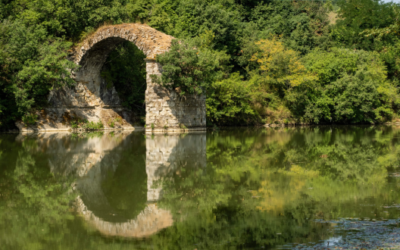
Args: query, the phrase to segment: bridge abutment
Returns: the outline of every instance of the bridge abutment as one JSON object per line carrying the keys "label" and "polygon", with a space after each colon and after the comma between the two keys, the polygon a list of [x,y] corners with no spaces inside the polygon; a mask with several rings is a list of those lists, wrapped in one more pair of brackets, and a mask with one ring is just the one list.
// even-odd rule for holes
{"label": "bridge abutment", "polygon": [[205,95],[191,95],[181,96],[173,90],[167,89],[158,84],[153,82],[151,75],[161,75],[162,68],[154,59],[146,59],[147,82],[146,99],[146,133],[171,133],[185,131],[191,131],[204,130],[206,125],[206,100]]}

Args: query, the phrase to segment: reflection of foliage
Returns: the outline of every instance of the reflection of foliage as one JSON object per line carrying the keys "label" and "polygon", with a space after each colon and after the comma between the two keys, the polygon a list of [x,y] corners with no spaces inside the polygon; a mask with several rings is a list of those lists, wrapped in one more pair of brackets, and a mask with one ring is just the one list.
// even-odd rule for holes
{"label": "reflection of foliage", "polygon": [[72,133],[71,136],[72,139],[77,139],[88,138],[86,139],[95,138],[99,138],[103,136],[104,134],[104,132],[100,131],[94,131],[90,132],[76,133]]}
{"label": "reflection of foliage", "polygon": [[[389,129],[352,128],[284,129],[280,131],[271,130],[254,132],[244,131],[237,133],[222,131],[207,136],[207,169],[193,169],[183,164],[169,177],[164,179],[163,186],[165,197],[161,204],[175,213],[177,223],[175,228],[156,238],[162,242],[179,231],[181,237],[174,243],[182,247],[196,243],[199,248],[223,248],[229,246],[250,246],[273,245],[291,242],[305,236],[316,239],[327,233],[325,226],[312,224],[315,218],[336,218],[355,215],[353,204],[354,199],[362,201],[374,196],[380,205],[389,200],[398,200],[395,196],[386,191],[390,187],[385,185],[387,176],[387,168],[398,166],[398,152],[394,138],[400,132]],[[366,217],[371,216],[370,209],[365,209],[356,213]],[[375,216],[386,216],[381,207],[376,207]],[[320,232],[312,236],[313,229]],[[276,236],[284,231],[284,237]]]}
{"label": "reflection of foliage", "polygon": [[[73,179],[65,176],[55,175],[49,172],[48,157],[43,150],[43,146],[38,144],[39,139],[24,138],[23,143],[15,143],[15,136],[1,135],[0,148],[1,155],[0,168],[0,243],[2,250],[13,249],[97,249],[132,249],[131,245],[118,242],[111,243],[82,225],[82,221],[73,214],[73,201],[76,195],[71,190]],[[64,145],[69,145],[68,150],[79,146],[77,140],[84,141],[88,139],[76,137],[74,143],[68,144],[68,140],[62,141]],[[60,142],[57,137],[53,140],[49,140],[50,145],[55,145]],[[135,148],[144,149],[143,145],[134,144]]]}
{"label": "reflection of foliage", "polygon": [[[36,147],[35,141],[27,140],[23,144],[23,149],[19,151],[14,169],[8,168],[1,175],[6,177],[7,183],[5,189],[0,192],[9,194],[6,198],[0,199],[0,219],[2,223],[0,227],[1,236],[0,240],[4,249],[41,249],[49,245],[59,244],[60,237],[48,237],[56,230],[62,229],[64,234],[70,232],[64,225],[74,218],[70,212],[70,202],[74,199],[74,195],[68,191],[72,181],[68,179],[53,176],[47,168],[43,168],[43,157],[39,154],[30,154]],[[15,238],[18,234],[18,241],[10,240]],[[7,163],[11,160],[7,158]]]}
{"label": "reflection of foliage", "polygon": [[260,202],[257,208],[261,210],[272,211],[276,213],[282,213],[286,204],[292,203],[298,199],[299,193],[306,186],[307,180],[318,177],[318,171],[314,171],[312,170],[308,171],[304,169],[297,165],[292,165],[289,171],[280,169],[276,172],[272,173],[267,170],[262,172],[263,178],[260,184],[261,187],[257,190],[251,191],[252,195],[255,197],[260,198]]}
{"label": "reflection of foliage", "polygon": [[[39,217],[44,217],[48,222],[57,223],[55,224],[62,222],[64,218],[72,219],[71,214],[66,213],[69,209],[69,202],[72,200],[73,196],[66,195],[66,189],[63,187],[69,187],[70,182],[63,183],[58,180],[45,169],[36,168],[36,161],[32,155],[21,152],[19,155],[13,178],[18,186],[18,190],[21,195],[26,198],[29,206],[37,211]],[[47,182],[44,186],[37,182]]]}
{"label": "reflection of foliage", "polygon": [[[262,170],[258,164],[247,157],[253,149],[257,138],[244,136],[240,139],[228,136],[210,136],[208,146],[208,161],[206,169],[192,169],[184,164],[178,166],[178,170],[174,172],[172,178],[166,178],[163,183],[164,195],[165,200],[159,203],[175,212],[176,220],[180,222],[175,225],[181,236],[178,240],[171,243],[183,247],[194,244],[200,248],[222,249],[231,245],[236,247],[247,246],[273,245],[293,240],[293,237],[303,237],[309,234],[312,223],[313,206],[310,199],[303,200],[303,206],[297,208],[298,216],[292,211],[287,211],[281,216],[272,216],[268,213],[255,208],[259,205],[259,197],[253,195],[253,190],[258,190],[262,184],[259,181],[263,179]],[[161,241],[174,236],[175,231],[171,229],[155,239]],[[303,228],[295,227],[299,220],[304,224]],[[285,232],[285,236],[277,237],[277,233]],[[296,220],[287,220],[294,217]]]}

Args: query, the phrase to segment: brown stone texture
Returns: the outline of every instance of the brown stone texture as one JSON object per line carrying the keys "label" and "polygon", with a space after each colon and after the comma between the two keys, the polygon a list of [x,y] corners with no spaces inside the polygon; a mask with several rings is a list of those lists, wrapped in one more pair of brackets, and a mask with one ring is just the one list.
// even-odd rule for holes
{"label": "brown stone texture", "polygon": [[75,72],[71,73],[76,82],[74,87],[65,87],[52,91],[49,96],[49,106],[45,111],[50,115],[39,115],[39,122],[31,127],[20,122],[16,124],[22,132],[67,130],[71,127],[69,121],[72,117],[96,122],[101,120],[106,128],[110,129],[109,120],[120,116],[123,121],[118,128],[134,129],[140,118],[123,108],[117,92],[113,86],[107,86],[106,82],[101,76],[101,70],[110,52],[124,41],[130,41],[143,51],[146,56],[147,84],[146,97],[146,124],[148,132],[162,131],[170,129],[174,131],[181,128],[205,128],[206,123],[205,96],[189,96],[181,97],[174,91],[168,90],[158,84],[152,82],[151,75],[161,75],[162,67],[155,61],[156,55],[167,52],[171,45],[172,37],[143,24],[127,24],[103,26],[87,38],[75,48],[69,58],[81,67]]}

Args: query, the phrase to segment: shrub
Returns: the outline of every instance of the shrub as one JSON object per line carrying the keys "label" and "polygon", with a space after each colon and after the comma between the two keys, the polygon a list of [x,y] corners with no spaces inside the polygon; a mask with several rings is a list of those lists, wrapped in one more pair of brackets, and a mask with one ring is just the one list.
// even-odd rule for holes
{"label": "shrub", "polygon": [[71,121],[71,126],[73,129],[77,129],[78,128],[78,124],[77,121]]}
{"label": "shrub", "polygon": [[115,118],[115,121],[119,123],[122,123],[122,117],[119,117]]}
{"label": "shrub", "polygon": [[157,60],[163,67],[161,78],[155,75],[151,76],[153,80],[167,88],[175,90],[181,95],[190,94],[200,94],[207,90],[215,80],[220,79],[223,72],[221,71],[224,67],[224,64],[229,60],[229,56],[222,51],[214,51],[202,45],[201,39],[194,39],[190,40],[178,42],[178,40],[173,40],[169,51],[157,56]]}
{"label": "shrub", "polygon": [[103,129],[104,127],[103,123],[100,121],[96,123],[92,121],[90,122],[86,121],[86,123],[85,121],[82,127],[83,128],[86,130],[96,130]]}
{"label": "shrub", "polygon": [[206,101],[207,117],[212,124],[232,124],[230,125],[238,124],[242,122],[249,123],[257,119],[257,115],[251,106],[252,98],[250,93],[251,91],[251,87],[247,82],[243,81],[241,76],[237,73],[230,75],[230,78],[212,83],[211,87],[208,93]]}
{"label": "shrub", "polygon": [[39,116],[34,113],[29,113],[25,114],[22,118],[23,123],[24,123],[28,125],[34,125],[37,121],[38,117]]}

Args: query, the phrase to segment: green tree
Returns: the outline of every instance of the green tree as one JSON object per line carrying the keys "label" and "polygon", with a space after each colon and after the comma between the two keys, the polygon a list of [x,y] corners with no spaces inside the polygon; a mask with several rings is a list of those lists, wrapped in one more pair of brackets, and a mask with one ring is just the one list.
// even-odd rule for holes
{"label": "green tree", "polygon": [[352,51],[345,49],[332,49],[331,53],[318,50],[311,53],[304,58],[305,65],[311,72],[316,73],[319,79],[314,85],[307,86],[307,88],[299,88],[287,95],[288,105],[295,112],[304,112],[299,114],[317,123],[322,122],[339,122],[354,123],[371,122],[369,123],[380,122],[389,119],[394,115],[392,110],[397,104],[397,97],[398,93],[394,85],[386,80],[386,68],[384,64],[380,59],[378,53],[374,53],[363,51]]}
{"label": "green tree", "polygon": [[197,39],[179,42],[178,40],[173,40],[169,51],[161,55],[157,56],[157,61],[162,65],[163,69],[161,77],[154,75],[152,76],[155,81],[163,86],[176,91],[182,96],[186,94],[201,94],[208,90],[210,86],[214,81],[222,78],[225,74],[225,65],[229,58],[229,57],[225,52],[212,50],[207,47],[202,46],[201,40]]}
{"label": "green tree", "polygon": [[238,73],[234,73],[228,78],[220,81],[216,81],[212,83],[207,94],[206,104],[208,121],[212,124],[224,125],[227,124],[231,125],[250,124],[256,123],[258,119],[258,115],[252,107],[252,94],[251,96],[252,88],[251,83],[243,81],[242,77]]}
{"label": "green tree", "polygon": [[261,40],[256,43],[259,47],[260,51],[253,55],[250,61],[257,61],[261,67],[259,69],[261,74],[265,79],[266,82],[284,91],[290,88],[295,87],[308,82],[317,80],[317,76],[310,74],[300,60],[300,58],[297,52],[293,50],[285,48],[283,44],[275,38],[268,40]]}
{"label": "green tree", "polygon": [[284,40],[285,45],[289,48],[305,54],[316,47],[325,49],[332,46],[332,42],[329,35],[329,25],[328,14],[329,8],[321,1],[272,1],[270,2],[266,1],[265,3],[261,2],[254,8],[249,16],[249,20],[257,25],[258,30],[265,30],[274,35],[281,35]]}
{"label": "green tree", "polygon": [[395,17],[395,13],[391,3],[384,3],[380,0],[356,0],[350,1],[340,0],[338,3],[339,8],[337,24],[332,30],[332,37],[339,43],[349,48],[353,49],[376,50],[380,50],[384,45],[392,43],[396,41],[396,37],[393,35],[386,36],[385,39],[380,40],[376,39],[372,36],[366,36],[363,32],[374,29],[386,28],[393,24],[393,21]]}
{"label": "green tree", "polygon": [[76,65],[66,59],[67,51],[72,44],[63,40],[49,36],[43,27],[29,27],[18,21],[12,22],[6,21],[0,24],[0,30],[1,34],[0,41],[1,46],[0,53],[0,63],[1,73],[0,84],[2,97],[6,97],[0,103],[3,112],[0,113],[1,120],[7,123],[15,120],[23,115],[28,113],[33,107],[43,107],[47,105],[47,97],[50,90],[63,86],[68,86],[74,83],[70,76],[70,70],[76,69]]}

